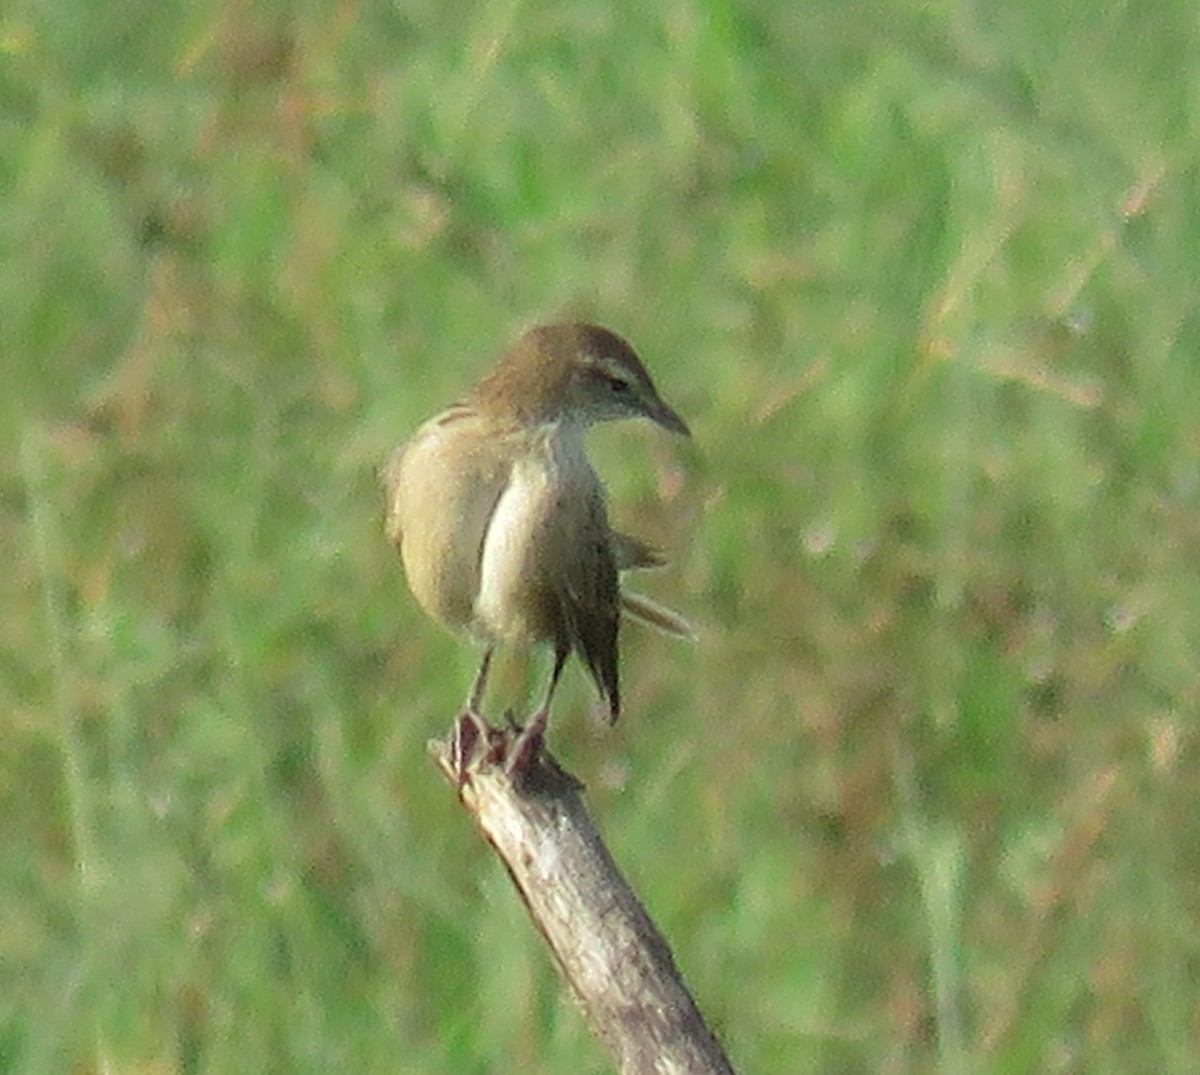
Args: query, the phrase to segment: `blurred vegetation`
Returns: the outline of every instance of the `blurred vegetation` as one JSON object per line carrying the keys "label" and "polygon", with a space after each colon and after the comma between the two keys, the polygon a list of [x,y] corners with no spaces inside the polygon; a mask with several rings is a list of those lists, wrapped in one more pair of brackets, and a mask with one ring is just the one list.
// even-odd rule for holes
{"label": "blurred vegetation", "polygon": [[597,726],[584,676],[570,673],[551,735],[743,1072],[1193,1072],[1200,1049],[1200,771],[1195,728],[1200,660],[1199,66],[1195,4],[845,2],[563,3],[13,3],[0,13],[0,550],[7,568],[0,580],[0,1070],[15,1072],[606,1072],[508,886],[424,754],[461,702],[473,657],[419,615],[381,531],[374,467],[425,416],[455,397],[524,323],[582,313],[628,334],[697,436],[686,446],[639,426],[604,431],[596,445],[621,523],[672,550],[676,565],[650,585],[703,625],[696,647],[627,635],[627,717],[612,733]]}

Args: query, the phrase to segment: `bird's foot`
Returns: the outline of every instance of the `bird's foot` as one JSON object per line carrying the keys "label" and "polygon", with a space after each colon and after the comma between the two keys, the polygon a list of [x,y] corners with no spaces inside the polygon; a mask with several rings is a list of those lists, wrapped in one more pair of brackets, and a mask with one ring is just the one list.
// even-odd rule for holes
{"label": "bird's foot", "polygon": [[509,745],[504,758],[505,770],[509,776],[520,777],[528,775],[539,760],[543,749],[548,713],[544,708],[537,711],[523,728],[518,729],[513,725],[516,734]]}
{"label": "bird's foot", "polygon": [[474,708],[468,707],[455,720],[449,740],[449,757],[453,777],[461,794],[473,774],[493,765],[502,766],[505,773],[514,780],[529,785],[531,780],[544,779],[547,774],[562,773],[545,749],[545,735],[549,713],[543,708],[534,713],[525,725],[519,724],[511,711],[507,711],[503,726],[492,725]]}
{"label": "bird's foot", "polygon": [[473,708],[468,708],[455,719],[451,737],[450,752],[456,780],[460,791],[467,781],[469,769],[476,760],[484,744],[488,742],[492,730],[480,713]]}

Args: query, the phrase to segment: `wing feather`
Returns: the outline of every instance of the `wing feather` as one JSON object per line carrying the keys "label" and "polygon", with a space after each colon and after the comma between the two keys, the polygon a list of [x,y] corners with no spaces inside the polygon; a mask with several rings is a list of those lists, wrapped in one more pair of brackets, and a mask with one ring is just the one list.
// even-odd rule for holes
{"label": "wing feather", "polygon": [[618,573],[601,492],[598,486],[588,498],[586,511],[556,513],[561,525],[557,527],[559,577],[555,583],[563,634],[561,641],[578,653],[608,705],[610,720],[615,722],[620,712],[618,653],[618,636],[620,617],[620,597]]}

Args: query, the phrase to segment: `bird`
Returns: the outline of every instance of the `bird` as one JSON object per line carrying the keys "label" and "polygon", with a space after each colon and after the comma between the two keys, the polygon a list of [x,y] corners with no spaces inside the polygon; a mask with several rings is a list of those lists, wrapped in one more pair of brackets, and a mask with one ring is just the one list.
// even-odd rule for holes
{"label": "bird", "polygon": [[554,659],[542,700],[522,729],[523,743],[539,751],[552,701],[566,662],[573,653],[579,656],[606,706],[610,724],[621,714],[617,642],[622,615],[678,637],[692,637],[690,625],[677,613],[640,594],[621,591],[620,572],[660,566],[666,561],[655,547],[609,526],[605,490],[585,451],[585,432],[598,423],[641,416],[678,435],[691,436],[686,422],[661,397],[637,353],[623,337],[594,323],[541,324],[524,332],[462,399],[423,424],[407,442],[394,450],[382,470],[387,538],[399,551],[409,589],[424,612],[453,631],[470,636],[483,646],[479,668],[468,695],[464,715],[478,724],[492,657],[500,645],[526,649],[549,645]]}

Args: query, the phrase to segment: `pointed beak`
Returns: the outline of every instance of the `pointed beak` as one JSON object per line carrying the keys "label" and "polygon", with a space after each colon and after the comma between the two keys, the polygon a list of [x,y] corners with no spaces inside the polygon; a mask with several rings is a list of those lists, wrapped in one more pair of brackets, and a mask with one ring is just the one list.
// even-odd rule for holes
{"label": "pointed beak", "polygon": [[660,399],[655,399],[646,411],[647,416],[656,423],[670,431],[687,437],[691,436],[690,429],[677,412]]}

